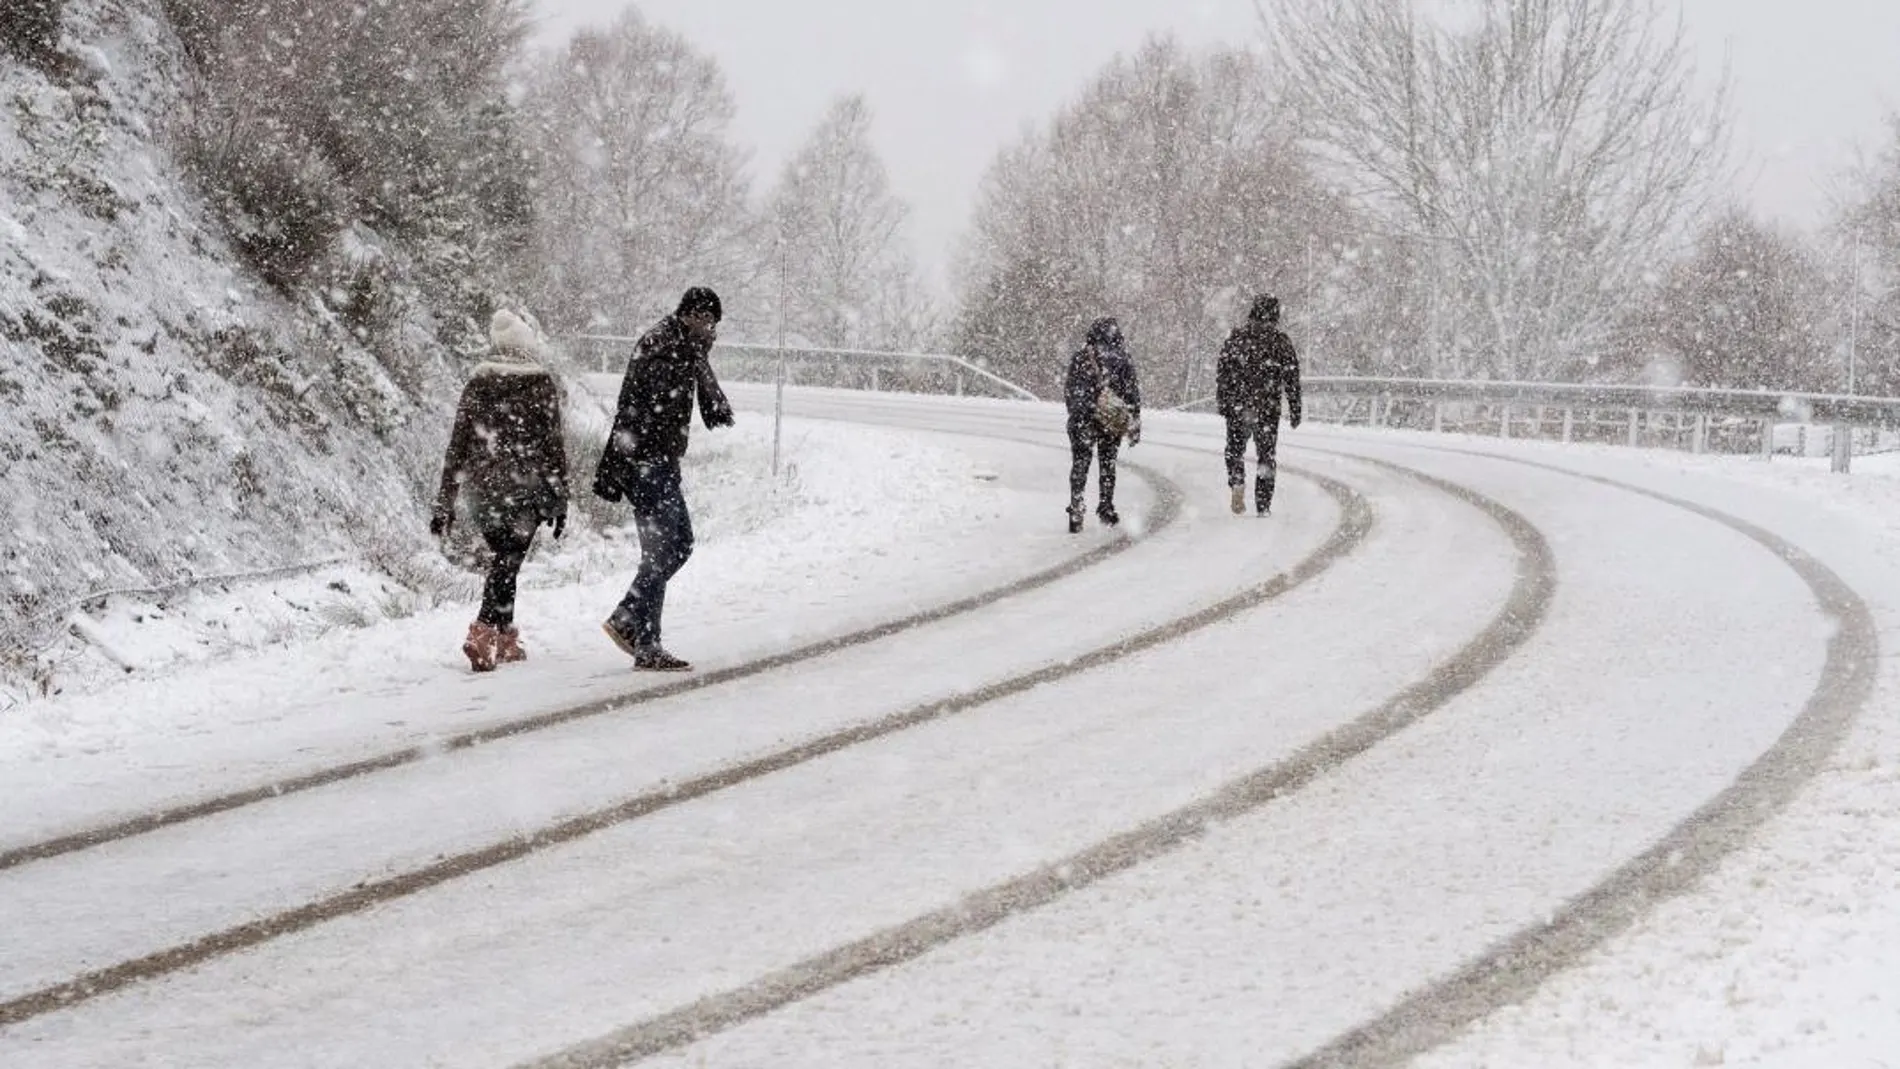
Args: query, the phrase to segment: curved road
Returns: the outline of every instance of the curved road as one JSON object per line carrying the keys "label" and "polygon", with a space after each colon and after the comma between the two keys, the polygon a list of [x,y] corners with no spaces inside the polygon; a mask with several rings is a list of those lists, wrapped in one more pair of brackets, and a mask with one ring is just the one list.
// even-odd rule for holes
{"label": "curved road", "polygon": [[[1871,654],[1872,630],[1825,568],[1709,511],[1546,467],[1329,432],[1298,436],[1273,520],[1227,516],[1212,421],[1156,415],[1133,459],[1181,490],[1177,516],[1099,565],[836,651],[215,813],[0,872],[0,914],[37,918],[0,939],[0,1064],[617,1065],[648,1057],[688,1065],[1372,1064],[1404,1058],[1568,961],[1577,928],[1602,928],[1746,834],[1865,699],[1850,656]],[[794,414],[1054,444],[1060,418],[1040,406],[795,390]],[[1062,457],[1051,452],[1052,522],[1059,522]],[[769,395],[739,388],[734,400],[757,409]]]}

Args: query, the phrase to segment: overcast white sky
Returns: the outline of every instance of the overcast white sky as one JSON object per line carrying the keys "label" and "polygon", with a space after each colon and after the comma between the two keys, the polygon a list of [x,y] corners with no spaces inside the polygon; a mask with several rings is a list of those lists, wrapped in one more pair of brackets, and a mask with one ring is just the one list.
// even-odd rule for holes
{"label": "overcast white sky", "polygon": [[[967,219],[980,177],[993,155],[1028,123],[1041,123],[1114,54],[1134,48],[1149,30],[1170,30],[1189,44],[1246,43],[1258,35],[1253,0],[641,0],[638,6],[650,19],[680,31],[721,63],[737,98],[736,138],[753,149],[754,181],[763,189],[832,100],[843,93],[864,91],[874,109],[877,140],[898,193],[913,206],[912,233],[921,261],[938,282]],[[1881,141],[1884,115],[1900,107],[1900,0],[1680,0],[1687,27],[1712,78],[1726,61],[1733,77],[1743,198],[1772,217],[1807,226],[1823,217],[1837,172]],[[543,41],[552,44],[580,25],[607,21],[627,6],[624,0],[537,0]]]}

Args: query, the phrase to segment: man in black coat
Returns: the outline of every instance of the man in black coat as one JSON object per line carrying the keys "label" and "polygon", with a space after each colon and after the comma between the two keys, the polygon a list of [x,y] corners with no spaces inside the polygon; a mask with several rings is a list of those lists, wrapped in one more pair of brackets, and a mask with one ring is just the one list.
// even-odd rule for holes
{"label": "man in black coat", "polygon": [[1276,449],[1283,399],[1292,428],[1299,428],[1303,417],[1300,371],[1297,353],[1288,336],[1279,329],[1280,305],[1277,298],[1263,294],[1255,299],[1247,323],[1236,329],[1222,346],[1217,368],[1217,406],[1227,428],[1225,459],[1233,513],[1245,512],[1245,456],[1249,439],[1256,444],[1255,510],[1262,517],[1270,512],[1277,471]]}
{"label": "man in black coat", "polygon": [[1082,529],[1087,479],[1092,460],[1099,460],[1097,516],[1105,526],[1116,526],[1120,520],[1114,504],[1119,449],[1124,435],[1131,445],[1139,443],[1141,398],[1138,377],[1117,320],[1103,317],[1092,324],[1084,346],[1071,357],[1065,381],[1068,436],[1072,445],[1071,498],[1068,513],[1071,534]]}
{"label": "man in black coat", "polygon": [[613,428],[599,464],[593,488],[596,495],[609,502],[627,501],[633,510],[642,550],[641,566],[625,597],[603,626],[609,637],[645,671],[689,671],[691,665],[667,652],[661,644],[661,623],[667,584],[691,556],[695,538],[682,488],[680,462],[686,450],[695,395],[703,422],[709,430],[734,424],[733,411],[710,366],[709,357],[722,314],[720,300],[712,290],[698,286],[686,292],[676,312],[658,323],[641,339],[622,380]]}

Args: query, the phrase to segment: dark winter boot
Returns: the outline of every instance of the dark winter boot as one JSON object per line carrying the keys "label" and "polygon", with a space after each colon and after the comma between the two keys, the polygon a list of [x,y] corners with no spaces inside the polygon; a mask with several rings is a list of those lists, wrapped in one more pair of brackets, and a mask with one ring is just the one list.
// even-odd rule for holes
{"label": "dark winter boot", "polygon": [[498,633],[492,626],[477,621],[470,624],[462,649],[469,662],[472,670],[479,673],[493,671],[496,666]]}
{"label": "dark winter boot", "polygon": [[693,667],[690,663],[675,657],[658,645],[638,648],[633,656],[636,669],[644,671],[669,672],[691,672]]}
{"label": "dark winter boot", "polygon": [[513,625],[506,625],[496,629],[497,640],[496,645],[496,660],[498,664],[520,663],[527,659],[527,653],[520,641],[519,630]]}
{"label": "dark winter boot", "polygon": [[1068,524],[1068,532],[1073,535],[1081,532],[1085,515],[1083,506],[1080,501],[1073,501],[1067,510]]}
{"label": "dark winter boot", "polygon": [[619,649],[630,657],[638,658],[639,651],[634,638],[621,624],[619,614],[602,623],[602,630]]}
{"label": "dark winter boot", "polygon": [[1255,506],[1257,515],[1263,517],[1268,516],[1270,513],[1275,486],[1274,482],[1269,480],[1261,480],[1256,483],[1255,494]]}
{"label": "dark winter boot", "polygon": [[1116,527],[1119,523],[1119,516],[1113,504],[1109,502],[1102,502],[1097,510],[1098,519],[1107,527]]}

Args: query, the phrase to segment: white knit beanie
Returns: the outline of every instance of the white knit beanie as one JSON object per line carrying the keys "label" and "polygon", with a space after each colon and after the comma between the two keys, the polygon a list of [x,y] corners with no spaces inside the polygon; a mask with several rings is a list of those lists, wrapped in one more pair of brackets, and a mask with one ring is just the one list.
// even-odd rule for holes
{"label": "white knit beanie", "polygon": [[535,359],[541,358],[545,351],[538,332],[530,322],[510,311],[503,309],[495,312],[490,324],[490,337],[492,346],[498,350],[512,350]]}

